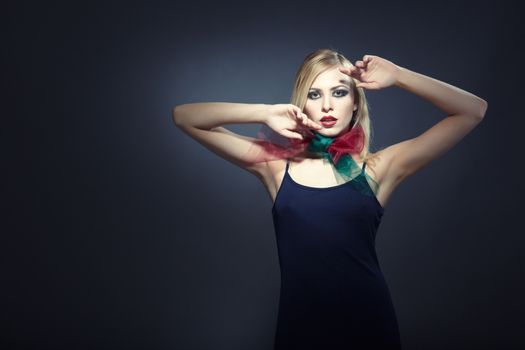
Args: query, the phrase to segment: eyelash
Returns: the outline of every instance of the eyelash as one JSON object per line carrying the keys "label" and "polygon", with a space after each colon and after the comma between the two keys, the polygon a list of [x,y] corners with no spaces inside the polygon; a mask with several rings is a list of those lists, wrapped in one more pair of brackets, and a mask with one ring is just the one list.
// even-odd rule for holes
{"label": "eyelash", "polygon": [[[338,97],[340,97],[338,98],[343,97],[347,95],[348,93],[348,91],[343,89],[341,89],[333,91],[336,93],[337,92],[342,92],[344,93],[340,96],[336,96]],[[308,98],[313,99],[317,99],[316,98],[312,98],[311,95],[312,94],[317,94],[317,92],[313,91],[309,93],[308,94]]]}

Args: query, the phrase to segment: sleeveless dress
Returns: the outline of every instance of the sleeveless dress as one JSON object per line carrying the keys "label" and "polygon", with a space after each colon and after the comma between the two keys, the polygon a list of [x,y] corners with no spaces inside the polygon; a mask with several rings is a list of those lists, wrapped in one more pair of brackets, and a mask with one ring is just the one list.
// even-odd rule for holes
{"label": "sleeveless dress", "polygon": [[288,172],[289,164],[287,160],[285,173],[272,208],[272,216],[275,230],[281,276],[281,281],[277,325],[274,343],[274,350],[339,349],[402,349],[396,315],[389,290],[379,265],[375,250],[375,238],[384,210],[375,196],[364,195],[361,190],[365,174],[365,162],[359,175],[340,185],[322,188],[305,186],[294,181]]}

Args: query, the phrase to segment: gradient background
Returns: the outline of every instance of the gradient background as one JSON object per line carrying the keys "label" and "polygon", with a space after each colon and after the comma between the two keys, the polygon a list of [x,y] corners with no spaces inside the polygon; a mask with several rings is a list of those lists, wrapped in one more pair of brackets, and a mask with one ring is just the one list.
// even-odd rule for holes
{"label": "gradient background", "polygon": [[[210,101],[254,103],[289,103],[295,72],[307,53],[319,48],[334,48],[354,62],[367,54],[379,55],[401,66],[458,86],[490,102],[485,120],[448,153],[403,182],[389,200],[376,240],[378,256],[396,306],[404,349],[521,349],[525,347],[525,273],[523,214],[523,86],[522,21],[518,11],[502,2],[373,2],[220,3],[216,4],[163,2],[43,2],[9,1],[2,10],[3,56],[3,160],[0,310],[0,348],[14,349],[272,349],[280,283],[277,250],[271,218],[271,199],[257,178],[213,154],[174,126],[170,109],[177,104]],[[403,89],[395,88],[367,92],[374,129],[373,150],[417,136],[446,116],[438,108]],[[260,125],[227,125],[231,131],[254,136]]]}

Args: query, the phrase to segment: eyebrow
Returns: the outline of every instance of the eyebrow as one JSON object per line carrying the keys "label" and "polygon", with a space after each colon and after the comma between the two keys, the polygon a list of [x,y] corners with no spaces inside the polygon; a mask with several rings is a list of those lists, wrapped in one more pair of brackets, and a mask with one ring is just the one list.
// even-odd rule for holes
{"label": "eyebrow", "polygon": [[[346,84],[346,87],[350,87],[350,81],[348,80],[343,80],[345,79],[338,81],[341,83]],[[343,85],[338,85],[336,86],[331,88],[330,90],[333,90]],[[310,88],[310,90],[314,90],[318,91],[322,89],[316,88]]]}

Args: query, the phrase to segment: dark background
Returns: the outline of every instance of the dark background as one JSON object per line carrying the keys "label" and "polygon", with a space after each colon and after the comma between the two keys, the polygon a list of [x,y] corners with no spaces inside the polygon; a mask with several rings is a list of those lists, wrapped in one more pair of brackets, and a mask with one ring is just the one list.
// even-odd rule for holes
{"label": "dark background", "polygon": [[[408,179],[396,191],[388,203],[376,241],[379,259],[395,302],[404,349],[521,349],[525,347],[524,255],[522,154],[523,56],[519,11],[503,2],[333,2],[259,3],[93,2],[41,2],[9,1],[3,5],[1,26],[3,35],[3,161],[0,310],[0,348],[14,349],[271,349],[277,313],[279,270],[271,213],[271,200],[259,180],[205,149],[173,125],[170,109],[177,104],[212,101],[274,104],[289,102],[295,72],[307,53],[319,48],[334,48],[354,62],[367,54],[379,55],[401,66],[463,88],[490,102],[484,121],[448,153]],[[367,92],[374,129],[374,149],[417,136],[446,116],[433,105],[397,87]],[[233,131],[254,136],[259,125],[227,125]]]}

